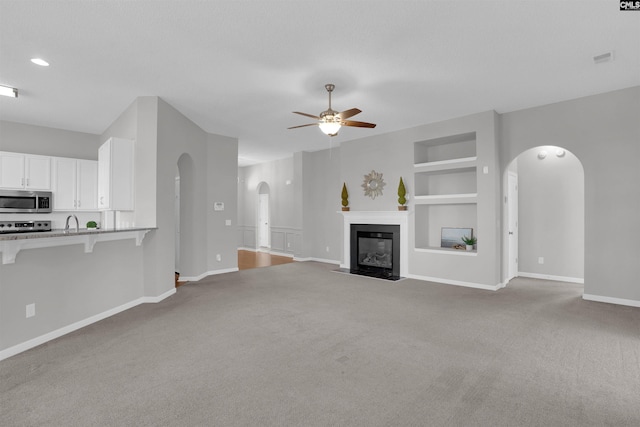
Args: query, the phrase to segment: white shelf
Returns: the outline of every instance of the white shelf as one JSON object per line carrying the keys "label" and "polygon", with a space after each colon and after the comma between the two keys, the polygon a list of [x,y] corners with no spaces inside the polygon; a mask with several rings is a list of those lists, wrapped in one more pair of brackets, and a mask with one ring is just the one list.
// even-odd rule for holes
{"label": "white shelf", "polygon": [[424,248],[419,248],[417,247],[413,249],[417,252],[438,253],[450,255],[471,256],[477,256],[477,250],[468,251],[464,250],[460,250],[449,248],[434,247]]}
{"label": "white shelf", "polygon": [[415,172],[433,172],[447,170],[464,168],[475,167],[477,166],[477,156],[469,157],[438,161],[414,164]]}
{"label": "white shelf", "polygon": [[416,205],[443,204],[472,204],[477,203],[477,193],[468,193],[464,194],[455,194],[433,195],[414,196],[414,202]]}

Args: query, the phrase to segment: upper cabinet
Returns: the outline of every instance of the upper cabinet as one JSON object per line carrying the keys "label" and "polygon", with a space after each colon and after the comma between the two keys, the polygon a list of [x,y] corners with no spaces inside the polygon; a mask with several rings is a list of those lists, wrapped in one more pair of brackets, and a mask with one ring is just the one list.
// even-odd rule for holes
{"label": "upper cabinet", "polygon": [[110,138],[99,148],[98,157],[98,208],[102,210],[108,210],[129,211],[134,210],[134,141],[117,138]]}
{"label": "upper cabinet", "polygon": [[98,165],[98,161],[67,158],[53,158],[52,179],[53,183],[54,201],[53,210],[74,211],[97,210]]}
{"label": "upper cabinet", "polygon": [[0,152],[0,188],[13,189],[36,190],[51,190],[51,158],[47,156],[42,156],[18,153],[6,152]]}

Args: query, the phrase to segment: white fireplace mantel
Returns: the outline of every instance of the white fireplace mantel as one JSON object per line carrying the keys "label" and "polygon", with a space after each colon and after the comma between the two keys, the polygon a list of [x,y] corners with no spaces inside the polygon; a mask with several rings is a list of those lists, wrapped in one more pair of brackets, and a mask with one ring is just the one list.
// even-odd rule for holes
{"label": "white fireplace mantel", "polygon": [[408,267],[409,243],[408,222],[411,211],[337,211],[342,214],[344,219],[343,242],[343,261],[340,268],[350,269],[350,236],[351,224],[373,224],[396,225],[400,225],[400,275],[407,278],[408,272]]}

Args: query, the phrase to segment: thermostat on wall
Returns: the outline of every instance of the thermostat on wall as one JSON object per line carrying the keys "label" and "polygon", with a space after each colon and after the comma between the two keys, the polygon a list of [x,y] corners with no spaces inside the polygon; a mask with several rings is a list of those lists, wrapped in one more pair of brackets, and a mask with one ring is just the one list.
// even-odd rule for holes
{"label": "thermostat on wall", "polygon": [[214,202],[214,211],[224,211],[224,203],[222,202]]}

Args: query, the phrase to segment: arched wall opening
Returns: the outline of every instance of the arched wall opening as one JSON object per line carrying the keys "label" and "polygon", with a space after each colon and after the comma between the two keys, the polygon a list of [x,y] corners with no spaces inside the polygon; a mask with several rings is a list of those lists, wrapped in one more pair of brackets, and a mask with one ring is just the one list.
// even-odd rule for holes
{"label": "arched wall opening", "polygon": [[257,189],[257,201],[256,205],[257,207],[256,218],[257,222],[256,227],[256,241],[257,250],[264,250],[268,251],[270,247],[270,189],[268,184],[263,181],[258,184]]}
{"label": "arched wall opening", "polygon": [[194,162],[192,158],[189,154],[184,153],[178,158],[177,165],[176,194],[179,205],[176,209],[176,240],[175,244],[176,258],[178,263],[176,271],[184,275],[191,275],[193,272],[189,260],[194,260],[193,248],[194,234],[193,225],[195,222],[194,204],[196,195],[194,193],[195,186],[194,169]]}
{"label": "arched wall opening", "polygon": [[552,146],[538,146],[520,153],[507,167],[503,176],[504,201],[503,222],[504,226],[503,257],[504,266],[503,274],[507,281],[517,276],[580,283],[584,283],[585,237],[585,180],[583,164],[575,155],[562,147]]}

